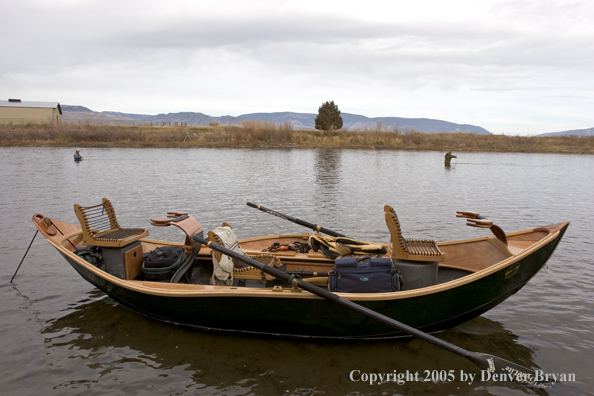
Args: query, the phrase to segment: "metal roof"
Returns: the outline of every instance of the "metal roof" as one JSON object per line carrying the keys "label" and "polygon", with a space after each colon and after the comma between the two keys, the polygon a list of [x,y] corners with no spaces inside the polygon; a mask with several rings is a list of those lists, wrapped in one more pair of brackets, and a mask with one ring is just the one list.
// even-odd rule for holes
{"label": "metal roof", "polygon": [[4,107],[37,108],[58,108],[61,115],[62,113],[61,107],[59,102],[49,102],[27,101],[11,101],[5,100],[7,101],[0,101],[0,107]]}

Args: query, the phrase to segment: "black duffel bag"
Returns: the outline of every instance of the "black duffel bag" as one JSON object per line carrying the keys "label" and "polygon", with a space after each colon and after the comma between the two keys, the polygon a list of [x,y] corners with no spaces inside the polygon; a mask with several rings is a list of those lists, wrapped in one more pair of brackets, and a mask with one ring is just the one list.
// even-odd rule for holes
{"label": "black duffel bag", "polygon": [[382,258],[372,259],[368,256],[361,258],[341,258],[336,260],[332,271],[329,272],[328,285],[329,290],[333,292],[356,293],[377,293],[394,292],[400,290],[400,279],[398,270],[394,268],[392,260],[388,258]]}
{"label": "black duffel bag", "polygon": [[179,269],[186,259],[185,249],[180,246],[162,246],[146,254],[142,266],[143,279],[151,281],[169,281],[177,269]]}

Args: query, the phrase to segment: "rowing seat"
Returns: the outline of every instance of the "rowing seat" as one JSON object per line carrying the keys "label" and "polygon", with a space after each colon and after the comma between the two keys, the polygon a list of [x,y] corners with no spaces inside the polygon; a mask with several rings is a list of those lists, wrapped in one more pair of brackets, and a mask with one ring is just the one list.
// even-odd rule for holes
{"label": "rowing seat", "polygon": [[[208,240],[242,255],[255,260],[263,264],[273,266],[277,268],[282,265],[281,260],[275,255],[266,253],[255,255],[247,255],[240,247],[237,235],[230,225],[225,222],[222,226],[208,232]],[[240,261],[226,256],[219,252],[212,250],[213,262],[215,266],[229,258],[233,265],[232,275],[228,277],[232,283],[233,278],[238,279],[250,280],[269,281],[273,280],[273,277],[252,266],[246,265]],[[211,281],[212,284],[220,284],[215,278],[216,268]],[[230,284],[229,280],[224,279],[225,283]],[[219,271],[219,274],[223,273]]]}
{"label": "rowing seat", "polygon": [[149,233],[148,229],[140,228],[122,228],[118,223],[113,205],[107,198],[103,198],[101,204],[85,207],[78,204],[74,204],[74,210],[83,230],[83,241],[86,245],[119,248],[130,244],[142,238],[146,237]]}
{"label": "rowing seat", "polygon": [[445,259],[445,254],[440,250],[435,241],[423,239],[405,239],[402,235],[401,227],[397,216],[393,208],[385,204],[384,209],[385,219],[391,235],[392,250],[391,259],[415,261],[436,262],[443,262]]}

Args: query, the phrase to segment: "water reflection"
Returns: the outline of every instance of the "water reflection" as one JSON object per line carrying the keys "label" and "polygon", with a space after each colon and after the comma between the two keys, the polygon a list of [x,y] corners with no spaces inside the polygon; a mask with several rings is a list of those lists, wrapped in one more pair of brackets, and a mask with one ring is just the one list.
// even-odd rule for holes
{"label": "water reflection", "polygon": [[323,195],[332,195],[337,192],[340,185],[341,161],[341,150],[335,150],[321,149],[315,151],[315,181]]}
{"label": "water reflection", "polygon": [[314,211],[317,218],[323,218],[326,223],[321,225],[341,233],[343,231],[338,228],[341,209],[336,203],[341,197],[344,190],[341,188],[342,154],[341,150],[320,149],[315,151],[314,162],[314,173],[315,187],[313,199],[317,206]]}
{"label": "water reflection", "polygon": [[[168,393],[199,390],[205,394],[352,394],[356,392],[380,394],[404,393],[445,394],[470,392],[480,389],[484,392],[485,383],[477,380],[472,384],[455,381],[451,383],[409,382],[405,384],[387,383],[371,386],[365,383],[350,381],[349,375],[353,369],[368,373],[417,372],[423,377],[426,370],[452,370],[478,374],[478,369],[464,359],[417,339],[381,342],[329,342],[237,336],[229,334],[199,332],[147,319],[120,306],[96,290],[71,308],[70,313],[51,322],[42,332],[50,360],[67,361],[76,367],[67,381],[52,385],[55,389],[85,387],[103,389],[111,378],[139,391],[149,386],[143,378],[151,377],[150,384]],[[495,354],[528,367],[535,367],[533,350],[517,343],[517,336],[505,329],[501,323],[480,317],[438,336],[442,339],[470,350]],[[506,382],[506,387],[522,388]]]}

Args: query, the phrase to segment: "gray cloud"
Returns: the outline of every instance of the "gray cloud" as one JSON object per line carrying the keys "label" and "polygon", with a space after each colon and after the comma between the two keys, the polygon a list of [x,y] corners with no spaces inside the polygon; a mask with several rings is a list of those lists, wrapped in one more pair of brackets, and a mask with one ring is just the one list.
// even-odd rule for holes
{"label": "gray cloud", "polygon": [[[587,2],[494,2],[487,11],[466,15],[468,4],[451,3],[451,14],[435,15],[430,8],[443,4],[426,2],[427,17],[421,8],[406,12],[409,3],[369,2],[369,10],[394,8],[374,18],[351,11],[348,4],[333,13],[291,2],[265,2],[247,6],[240,2],[77,2],[33,2],[9,0],[4,7],[4,30],[12,33],[0,36],[0,50],[11,55],[0,58],[0,86],[10,94],[22,92],[40,100],[44,97],[109,110],[146,112],[187,110],[238,115],[247,111],[316,110],[319,102],[332,97],[347,111],[369,115],[420,116],[477,124],[499,133],[535,133],[545,118],[550,131],[550,100],[581,96],[591,106],[594,81],[591,66],[594,62],[593,28],[588,18],[594,7]],[[554,111],[560,114],[558,123],[566,129],[592,126],[593,120],[582,107],[572,108],[560,106]],[[525,115],[507,113],[509,103],[526,108]],[[569,118],[580,125],[563,125]]]}

